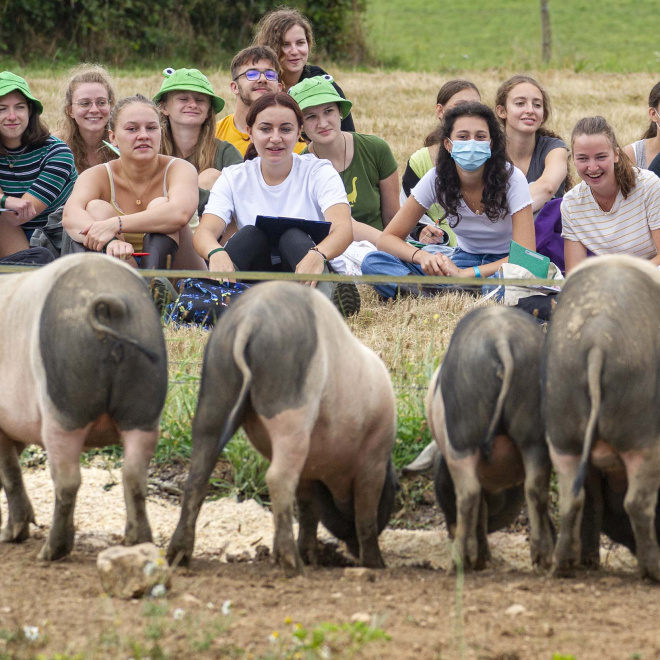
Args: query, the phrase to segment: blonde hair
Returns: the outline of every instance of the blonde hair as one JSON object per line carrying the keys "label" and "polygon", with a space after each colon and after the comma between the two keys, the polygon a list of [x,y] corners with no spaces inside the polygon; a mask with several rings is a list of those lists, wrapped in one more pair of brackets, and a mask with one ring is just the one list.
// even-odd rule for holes
{"label": "blonde hair", "polygon": [[[215,135],[216,122],[212,105],[209,101],[209,109],[208,114],[200,129],[199,137],[191,154],[187,159],[199,172],[214,167],[214,163],[218,145]],[[162,131],[161,146],[161,153],[170,156],[175,156],[175,145],[169,117],[161,112],[160,114]],[[173,90],[163,96],[158,104],[161,110],[170,93],[176,93],[177,90]]]}
{"label": "blonde hair", "polygon": [[[87,63],[83,63],[73,69],[64,95],[65,99],[63,109],[63,120],[60,124],[61,133],[63,141],[67,143],[73,153],[76,169],[80,173],[89,167],[86,147],[78,126],[69,113],[72,107],[73,94],[78,85],[86,83],[98,83],[104,86],[108,95],[109,103],[111,110],[116,100],[110,76],[107,71],[102,65]],[[117,158],[113,151],[99,143],[98,154],[101,161],[105,162]],[[108,123],[104,130],[103,140],[108,140]]]}

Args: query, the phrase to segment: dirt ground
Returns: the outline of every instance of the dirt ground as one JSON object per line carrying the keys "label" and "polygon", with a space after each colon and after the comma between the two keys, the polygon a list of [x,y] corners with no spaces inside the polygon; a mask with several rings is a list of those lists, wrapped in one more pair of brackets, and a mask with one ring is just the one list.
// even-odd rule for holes
{"label": "dirt ground", "polygon": [[[76,546],[70,558],[47,565],[35,559],[48,528],[53,496],[46,469],[27,471],[26,482],[40,527],[34,527],[32,537],[22,545],[0,544],[0,658],[38,658],[64,660],[68,658],[347,658],[470,658],[508,660],[533,658],[591,660],[660,658],[660,588],[638,580],[634,558],[621,547],[602,549],[603,569],[568,580],[554,580],[530,570],[525,534],[497,533],[490,536],[493,561],[488,570],[460,578],[446,574],[449,556],[447,535],[443,530],[419,531],[386,530],[380,539],[388,569],[363,572],[346,566],[348,562],[329,545],[327,555],[345,566],[307,568],[304,578],[285,579],[260,546],[271,545],[272,521],[270,514],[252,501],[240,504],[228,499],[206,503],[200,516],[195,558],[189,569],[177,569],[164,598],[124,601],[103,595],[95,563],[99,550],[120,541],[125,518],[118,472],[87,468],[78,500]],[[176,504],[151,496],[148,506],[156,543],[164,547],[178,520]],[[367,642],[364,622],[390,637]],[[323,642],[311,643],[313,629],[324,634]],[[301,637],[309,631],[301,645],[294,646],[294,633]]]}

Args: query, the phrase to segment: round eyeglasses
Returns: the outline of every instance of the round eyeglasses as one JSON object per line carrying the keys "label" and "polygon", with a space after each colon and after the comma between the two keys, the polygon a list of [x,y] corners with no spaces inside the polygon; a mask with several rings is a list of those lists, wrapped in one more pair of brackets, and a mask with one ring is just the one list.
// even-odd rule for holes
{"label": "round eyeglasses", "polygon": [[275,82],[279,80],[279,75],[275,70],[271,69],[267,69],[263,71],[253,68],[249,69],[235,77],[233,80],[237,81],[240,77],[245,76],[247,80],[253,82],[259,80],[263,74],[267,81]]}
{"label": "round eyeglasses", "polygon": [[94,101],[88,99],[84,99],[78,102],[73,102],[72,105],[76,105],[84,109],[88,109],[95,105],[99,109],[103,109],[109,106],[109,99],[100,98]]}

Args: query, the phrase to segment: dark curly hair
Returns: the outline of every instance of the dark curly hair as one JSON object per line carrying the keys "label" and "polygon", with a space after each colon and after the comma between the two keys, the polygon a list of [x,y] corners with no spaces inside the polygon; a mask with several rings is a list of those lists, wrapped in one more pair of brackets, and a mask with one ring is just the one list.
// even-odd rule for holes
{"label": "dark curly hair", "polygon": [[456,163],[444,146],[445,138],[450,138],[456,120],[462,117],[475,117],[483,119],[487,124],[491,139],[491,156],[485,163],[483,174],[484,185],[482,200],[485,215],[493,222],[508,214],[507,185],[514,168],[506,152],[506,139],[500,124],[492,110],[481,103],[470,102],[461,104],[450,110],[445,114],[441,135],[441,144],[436,167],[436,181],[435,186],[438,202],[445,212],[449,222],[449,226],[453,228],[459,224],[461,218],[458,208],[462,199],[461,184]]}

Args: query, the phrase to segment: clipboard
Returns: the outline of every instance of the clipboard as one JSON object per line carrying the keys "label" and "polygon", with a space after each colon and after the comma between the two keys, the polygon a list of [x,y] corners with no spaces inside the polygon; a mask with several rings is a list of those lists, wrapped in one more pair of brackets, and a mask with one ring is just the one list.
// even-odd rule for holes
{"label": "clipboard", "polygon": [[509,263],[521,266],[525,268],[535,276],[545,280],[548,276],[550,261],[548,257],[528,249],[512,240],[510,246]]}
{"label": "clipboard", "polygon": [[276,248],[283,233],[289,229],[294,228],[298,228],[307,234],[317,245],[329,235],[331,223],[324,221],[315,221],[296,218],[292,218],[277,216],[270,216],[258,215],[256,218],[256,227],[262,230],[266,235],[270,246]]}

